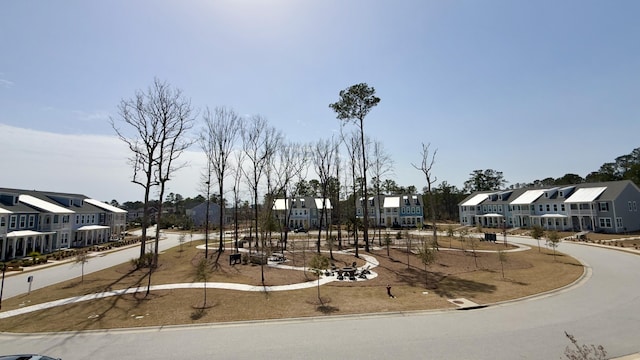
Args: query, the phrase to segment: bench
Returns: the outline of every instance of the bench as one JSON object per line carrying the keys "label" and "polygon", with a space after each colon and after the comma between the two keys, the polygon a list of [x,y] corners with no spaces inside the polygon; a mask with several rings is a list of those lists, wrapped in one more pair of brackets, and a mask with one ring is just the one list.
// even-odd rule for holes
{"label": "bench", "polygon": [[234,254],[230,254],[229,257],[229,264],[232,265],[240,264],[241,262],[241,255],[240,253],[236,253]]}

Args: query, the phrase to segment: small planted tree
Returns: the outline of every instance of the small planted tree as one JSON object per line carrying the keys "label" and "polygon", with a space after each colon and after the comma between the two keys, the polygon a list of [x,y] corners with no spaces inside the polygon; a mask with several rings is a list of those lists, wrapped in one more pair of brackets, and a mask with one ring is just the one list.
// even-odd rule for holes
{"label": "small planted tree", "polygon": [[180,234],[178,239],[179,241],[180,249],[179,247],[179,252],[182,253],[183,251],[183,245],[186,241],[186,236],[183,232],[182,234]]}
{"label": "small planted tree", "polygon": [[505,251],[499,249],[497,253],[498,258],[500,262],[501,267],[502,277],[503,281],[505,279],[504,270],[504,264],[507,260],[507,256]]}
{"label": "small planted tree", "polygon": [[463,229],[459,231],[459,237],[461,245],[461,248],[464,252],[464,243],[469,233],[469,231],[467,228],[463,228]]}
{"label": "small planted tree", "polygon": [[203,302],[201,307],[197,307],[198,310],[200,310],[200,316],[202,315],[202,311],[207,307],[207,288],[208,274],[209,268],[207,258],[203,258],[199,260],[196,266],[195,279],[197,281],[203,281]]}
{"label": "small planted tree", "polygon": [[436,258],[436,249],[430,246],[424,241],[418,250],[418,256],[424,266],[425,272],[425,287],[428,288],[428,266],[434,262]]}
{"label": "small planted tree", "polygon": [[447,237],[448,236],[450,241],[450,245],[449,248],[452,248],[452,240],[455,235],[455,231],[453,227],[454,226],[448,225],[446,229],[447,233]]}
{"label": "small planted tree", "polygon": [[540,237],[541,239],[544,235],[544,230],[541,226],[537,225],[534,225],[532,228],[531,233],[531,237],[536,240],[537,240],[539,252],[540,252]]}
{"label": "small planted tree", "polygon": [[77,252],[74,259],[74,263],[79,264],[80,264],[81,268],[81,281],[83,284],[84,276],[84,266],[89,260],[88,253],[86,250],[82,249]]}
{"label": "small planted tree", "polygon": [[388,231],[386,232],[385,233],[384,240],[386,247],[387,252],[387,256],[390,256],[390,245],[392,241],[390,235]]}
{"label": "small planted tree", "polygon": [[478,267],[476,250],[478,246],[478,238],[474,237],[476,236],[472,236],[468,238],[469,244],[470,247],[472,251],[472,255],[474,260],[474,263],[477,270]]}
{"label": "small planted tree", "polygon": [[317,276],[318,280],[317,287],[317,292],[318,300],[322,306],[323,302],[320,293],[320,282],[321,274],[328,268],[330,264],[330,260],[326,257],[320,254],[315,254],[310,261],[309,265],[311,269]]}
{"label": "small planted tree", "polygon": [[558,247],[560,240],[560,236],[558,232],[556,231],[552,231],[548,233],[547,240],[546,244],[553,249],[554,262],[556,259],[556,248]]}

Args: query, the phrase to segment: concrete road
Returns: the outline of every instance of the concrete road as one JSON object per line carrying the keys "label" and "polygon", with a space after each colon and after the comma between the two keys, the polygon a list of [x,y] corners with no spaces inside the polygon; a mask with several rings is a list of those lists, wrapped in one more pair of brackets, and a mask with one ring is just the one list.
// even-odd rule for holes
{"label": "concrete road", "polygon": [[[29,276],[33,276],[33,280],[31,284],[31,291],[81,276],[82,272],[81,264],[70,261],[46,267],[36,270],[30,270],[8,276],[5,279],[3,294],[3,299],[6,299],[29,292],[29,284],[27,280]],[[84,275],[105,269],[131,260],[139,257],[140,251],[139,244],[125,249],[119,249],[115,251],[107,253],[95,253],[84,266]],[[169,248],[179,245],[179,236],[174,233],[162,233],[159,244],[159,250],[163,251]],[[203,235],[194,235],[193,240],[201,239]],[[187,235],[186,240],[186,245],[192,239]],[[149,246],[154,242],[148,242]]]}
{"label": "concrete road", "polygon": [[[603,345],[612,358],[640,351],[640,271],[640,256],[572,243],[561,243],[558,250],[571,254],[589,265],[588,275],[580,285],[571,289],[528,300],[508,303],[475,310],[335,317],[294,320],[239,323],[220,325],[123,330],[25,336],[0,334],[0,347],[3,353],[18,352],[41,352],[69,359],[143,359],[205,358],[246,359],[265,358],[288,359],[335,359],[339,358],[396,359],[559,359],[568,343],[563,331],[571,333],[582,343]],[[534,246],[534,241],[522,241]]]}

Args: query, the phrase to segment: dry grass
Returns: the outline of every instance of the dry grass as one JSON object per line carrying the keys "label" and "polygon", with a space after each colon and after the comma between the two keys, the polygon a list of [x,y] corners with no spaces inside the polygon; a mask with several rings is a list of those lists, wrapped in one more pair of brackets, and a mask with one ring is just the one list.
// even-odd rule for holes
{"label": "dry grass", "polygon": [[[441,250],[427,273],[417,257],[400,249],[391,249],[389,257],[384,249],[371,252],[381,264],[375,270],[379,277],[363,282],[336,281],[320,287],[321,301],[319,301],[316,287],[302,290],[270,292],[248,292],[214,289],[207,289],[207,302],[203,305],[204,289],[155,291],[145,298],[143,293],[119,296],[68,305],[5,319],[0,324],[0,331],[23,332],[62,331],[200,323],[345,314],[455,308],[447,299],[463,297],[480,304],[484,304],[526,296],[561,287],[572,282],[582,275],[582,266],[574,259],[560,254],[555,258],[545,250],[540,254],[537,249],[507,254],[503,280],[499,258],[495,253],[477,253],[475,260],[471,252]],[[108,290],[147,285],[147,270],[133,270],[130,264],[121,264],[110,269],[87,275],[83,283],[75,279],[3,301],[3,311],[47,301]],[[197,278],[195,265],[203,255],[203,251],[197,250],[194,243],[180,252],[175,247],[160,256],[160,266],[152,275],[153,284],[192,282]],[[209,265],[208,282],[230,282],[259,285],[261,277],[261,266],[243,265],[228,266],[228,252],[222,255],[218,266]],[[283,270],[264,267],[266,285],[277,285],[315,280],[315,275],[292,270]],[[309,261],[314,252],[287,254],[290,264],[301,266]],[[355,260],[359,267],[365,264],[362,258],[336,254],[334,262],[338,267],[349,265]],[[390,299],[386,294],[386,284],[391,284],[395,299]],[[501,249],[504,245],[484,243],[485,246]],[[448,246],[448,239],[442,238],[439,246]]]}

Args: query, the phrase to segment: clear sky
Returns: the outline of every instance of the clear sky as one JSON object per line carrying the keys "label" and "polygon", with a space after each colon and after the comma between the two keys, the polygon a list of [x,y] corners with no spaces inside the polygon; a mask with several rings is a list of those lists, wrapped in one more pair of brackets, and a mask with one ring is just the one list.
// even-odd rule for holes
{"label": "clear sky", "polygon": [[[131,171],[126,162],[127,151],[108,123],[120,100],[150,86],[155,76],[181,89],[196,109],[226,105],[241,114],[261,114],[290,140],[309,142],[330,137],[341,125],[327,105],[338,100],[338,91],[361,81],[375,87],[381,102],[366,118],[365,133],[382,142],[396,163],[393,177],[399,185],[424,187],[424,176],[410,165],[421,161],[421,142],[438,149],[433,175],[460,188],[473,169],[501,170],[510,184],[574,173],[583,176],[640,145],[640,1],[541,0],[531,1],[423,0],[419,1],[328,0],[36,1],[0,1],[0,186],[79,193],[102,200],[142,200],[142,188],[130,183]],[[203,160],[196,147],[184,157],[192,164],[175,175],[167,190],[188,197],[196,196]]]}

